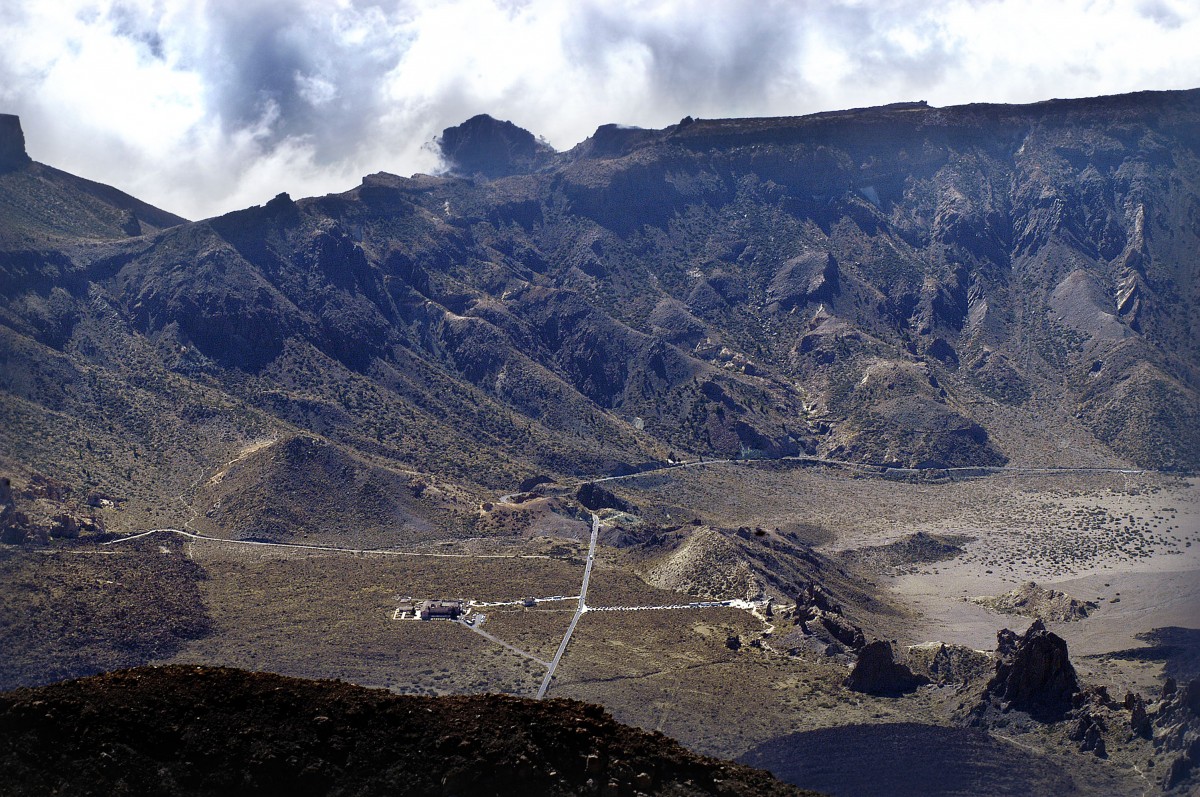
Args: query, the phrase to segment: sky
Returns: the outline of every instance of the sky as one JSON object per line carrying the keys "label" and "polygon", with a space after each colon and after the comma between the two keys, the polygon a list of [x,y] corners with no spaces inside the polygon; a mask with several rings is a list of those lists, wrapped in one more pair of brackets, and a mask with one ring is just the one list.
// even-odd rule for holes
{"label": "sky", "polygon": [[443,168],[434,141],[441,131],[480,112],[513,121],[563,151],[608,123],[660,128],[690,117],[782,116],[920,99],[939,106],[976,102],[1021,102],[1200,86],[1200,0],[454,0],[4,0],[0,5],[0,112],[20,114],[30,156],[41,162],[118,188],[194,220],[265,202],[282,190],[298,197],[350,190],[371,172],[434,173]]}

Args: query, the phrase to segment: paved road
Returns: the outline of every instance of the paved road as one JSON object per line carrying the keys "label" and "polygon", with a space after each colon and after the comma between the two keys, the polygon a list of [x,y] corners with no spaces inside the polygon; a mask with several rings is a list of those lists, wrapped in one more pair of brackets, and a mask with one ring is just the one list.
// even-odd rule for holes
{"label": "paved road", "polygon": [[1088,467],[972,466],[940,468],[901,468],[879,463],[854,462],[803,456],[785,456],[759,459],[707,459],[698,461],[672,464],[631,473],[584,480],[580,483],[592,482],[597,483],[629,479],[674,470],[725,464],[783,461],[866,470],[881,474],[886,473],[898,474],[941,473],[951,474],[960,473],[978,474],[982,473],[1043,475],[1108,473],[1130,475],[1145,474],[1146,470],[1112,467]]}
{"label": "paved road", "polygon": [[159,533],[174,533],[193,540],[239,545],[359,554],[375,554],[379,555],[448,558],[508,559],[514,558],[531,559],[551,559],[551,556],[542,554],[475,554],[402,551],[387,549],[359,549],[330,546],[243,540],[234,540],[208,536],[175,528],[161,528],[150,530],[137,534],[108,541],[101,545],[108,546],[123,543]]}
{"label": "paved road", "polygon": [[751,609],[755,608],[755,604],[749,601],[733,600],[724,600],[720,601],[699,601],[683,604],[648,605],[636,606],[587,606],[587,612],[623,612],[694,609],[715,608],[728,608]]}
{"label": "paved road", "polygon": [[595,551],[600,521],[596,514],[592,514],[592,528],[587,559],[584,572],[577,608],[554,656],[549,665],[537,694],[537,699],[543,698],[550,685],[557,667],[565,651],[582,614],[587,611],[586,596],[595,557]]}
{"label": "paved road", "polygon": [[[508,606],[523,606],[525,603],[525,599],[520,599],[509,601],[487,602],[473,600],[469,602],[472,607],[485,608]],[[578,601],[580,596],[560,596],[538,597],[532,599],[539,605],[543,603],[563,601]]]}

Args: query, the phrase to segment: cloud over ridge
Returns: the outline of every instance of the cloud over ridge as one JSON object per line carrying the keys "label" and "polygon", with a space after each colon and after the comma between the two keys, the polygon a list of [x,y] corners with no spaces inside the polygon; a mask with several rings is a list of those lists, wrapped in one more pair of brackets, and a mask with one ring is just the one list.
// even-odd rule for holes
{"label": "cloud over ridge", "polygon": [[1194,87],[1200,71],[1200,8],[1184,0],[1069,0],[1049,5],[1030,0],[803,0],[634,2],[630,0],[441,0],[65,0],[53,3],[19,0],[0,8],[0,111],[21,114],[33,158],[121,188],[193,219],[263,202],[282,189],[299,196],[349,189],[366,173],[382,170],[405,174],[439,168],[429,143],[442,129],[483,111],[528,128],[562,150],[607,122],[660,128],[685,116],[791,115],[920,98],[939,106],[973,101],[1024,102],[1050,98]]}

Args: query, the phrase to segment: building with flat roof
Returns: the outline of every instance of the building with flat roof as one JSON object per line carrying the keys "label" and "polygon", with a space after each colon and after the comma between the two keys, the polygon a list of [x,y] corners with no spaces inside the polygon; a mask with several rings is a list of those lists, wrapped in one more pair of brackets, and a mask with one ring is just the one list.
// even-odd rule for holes
{"label": "building with flat roof", "polygon": [[420,605],[419,616],[421,620],[444,619],[454,620],[463,614],[463,602],[459,600],[426,600]]}

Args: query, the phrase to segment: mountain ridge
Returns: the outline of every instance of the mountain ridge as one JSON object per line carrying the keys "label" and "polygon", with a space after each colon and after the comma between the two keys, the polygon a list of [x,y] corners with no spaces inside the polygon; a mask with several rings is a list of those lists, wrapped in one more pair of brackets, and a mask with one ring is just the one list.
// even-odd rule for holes
{"label": "mountain ridge", "polygon": [[[18,253],[26,256],[50,246],[70,247],[74,241],[117,240],[151,234],[185,223],[186,219],[153,206],[113,187],[79,177],[32,160],[26,151],[24,135],[18,115],[0,114],[0,244],[10,262]],[[3,274],[6,283],[20,274],[20,270],[7,267]]]}
{"label": "mountain ridge", "polygon": [[[100,194],[34,163],[0,177],[23,180],[20,196],[71,195],[71,204],[18,206],[16,190],[0,220],[0,333],[9,366],[0,385],[10,429],[38,428],[69,416],[76,431],[39,444],[6,432],[4,467],[15,475],[45,473],[75,484],[157,503],[255,438],[310,435],[404,473],[423,472],[480,496],[542,474],[561,479],[625,472],[685,457],[810,455],[904,467],[1022,464],[1133,465],[1190,471],[1200,466],[1200,321],[1192,214],[1200,204],[1200,90],[1014,105],[972,105],[938,109],[914,103],[768,120],[687,120],[658,132],[606,125],[571,150],[555,153],[516,126],[476,116],[470,136],[451,133],[448,155],[485,166],[473,176],[370,175],[346,193],[296,200],[287,197],[191,224],[132,210],[139,236],[121,230],[123,211]],[[82,403],[101,386],[108,395],[140,396],[105,420]],[[221,396],[202,409],[188,395]]]}

